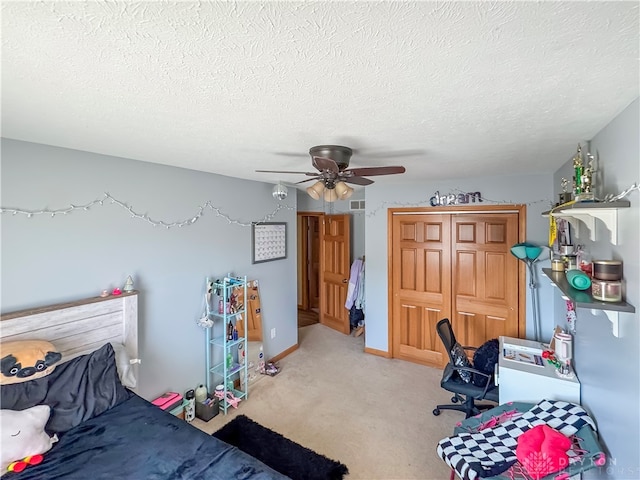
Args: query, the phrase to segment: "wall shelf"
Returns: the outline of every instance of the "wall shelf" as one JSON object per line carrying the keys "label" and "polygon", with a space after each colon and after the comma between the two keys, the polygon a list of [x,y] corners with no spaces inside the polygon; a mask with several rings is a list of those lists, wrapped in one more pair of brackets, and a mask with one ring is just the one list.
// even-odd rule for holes
{"label": "wall shelf", "polygon": [[612,244],[617,245],[617,221],[618,209],[623,208],[628,208],[631,202],[623,200],[612,202],[578,202],[553,210],[546,211],[541,214],[544,216],[551,216],[559,218],[564,218],[568,220],[574,231],[577,239],[579,236],[579,223],[586,225],[589,230],[590,240],[595,241],[595,219],[598,218],[604,223],[610,234]]}
{"label": "wall shelf", "polygon": [[619,313],[635,313],[635,307],[625,302],[603,302],[592,298],[590,289],[582,291],[577,290],[570,286],[566,279],[565,272],[557,272],[547,268],[543,268],[542,271],[551,281],[553,285],[560,289],[563,294],[563,298],[574,301],[576,308],[588,308],[594,316],[600,311],[605,313],[612,324],[612,332],[615,337],[620,337],[619,322]]}
{"label": "wall shelf", "polygon": [[568,283],[564,272],[558,272],[554,271],[549,268],[543,268],[542,271],[551,281],[556,286],[561,290],[566,297],[575,302],[576,307],[583,308],[630,313],[635,313],[635,307],[625,302],[604,302],[594,299],[591,295],[591,289],[581,291],[573,288]]}

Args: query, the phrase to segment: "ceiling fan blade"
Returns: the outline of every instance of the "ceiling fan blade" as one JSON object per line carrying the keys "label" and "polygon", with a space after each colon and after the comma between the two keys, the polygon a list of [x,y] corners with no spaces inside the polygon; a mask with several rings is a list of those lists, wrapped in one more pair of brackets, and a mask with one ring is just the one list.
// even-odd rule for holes
{"label": "ceiling fan blade", "polygon": [[299,184],[311,181],[317,180],[321,180],[321,177],[317,177],[317,175],[315,178],[311,178],[307,179],[297,182],[295,182],[295,184]]}
{"label": "ceiling fan blade", "polygon": [[375,182],[374,181],[363,177],[353,176],[354,177],[346,178],[342,178],[341,180],[347,183],[349,183],[366,186],[371,184]]}
{"label": "ceiling fan blade", "polygon": [[308,158],[308,153],[292,152],[273,152],[275,155],[282,156],[292,157],[303,158]]}
{"label": "ceiling fan blade", "polygon": [[312,159],[312,163],[314,167],[321,171],[324,170],[328,170],[335,173],[339,173],[339,168],[337,164],[334,160],[327,158],[314,156]]}
{"label": "ceiling fan blade", "polygon": [[363,175],[370,176],[383,175],[398,174],[405,173],[406,169],[402,166],[387,166],[383,167],[369,167],[348,169],[343,172],[350,172],[354,174],[352,175],[359,176]]}
{"label": "ceiling fan blade", "polygon": [[421,149],[394,150],[384,151],[376,151],[365,149],[354,149],[354,155],[361,157],[373,158],[380,159],[384,159],[401,157],[418,156],[425,154],[425,150]]}
{"label": "ceiling fan blade", "polygon": [[291,174],[301,174],[309,176],[316,176],[319,174],[316,172],[307,172],[287,171],[280,171],[260,170],[255,170],[255,172],[260,173],[270,173]]}

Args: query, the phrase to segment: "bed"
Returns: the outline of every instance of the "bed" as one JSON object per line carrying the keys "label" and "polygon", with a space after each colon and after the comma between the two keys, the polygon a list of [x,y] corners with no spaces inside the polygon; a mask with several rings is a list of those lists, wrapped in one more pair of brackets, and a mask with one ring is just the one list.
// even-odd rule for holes
{"label": "bed", "polygon": [[[41,341],[51,342],[61,357],[51,371],[39,377],[1,386],[2,411],[25,412],[35,405],[49,405],[51,413],[45,428],[47,433],[59,437],[40,464],[30,465],[21,472],[3,472],[3,479],[133,479],[243,479],[254,480],[286,478],[251,456],[203,432],[174,416],[156,407],[135,393],[135,388],[123,387],[115,346],[119,345],[131,368],[138,369],[137,310],[138,292],[131,292],[120,296],[100,297],[2,315],[0,334],[3,345],[14,345],[6,342]],[[8,357],[3,350],[3,359]]]}

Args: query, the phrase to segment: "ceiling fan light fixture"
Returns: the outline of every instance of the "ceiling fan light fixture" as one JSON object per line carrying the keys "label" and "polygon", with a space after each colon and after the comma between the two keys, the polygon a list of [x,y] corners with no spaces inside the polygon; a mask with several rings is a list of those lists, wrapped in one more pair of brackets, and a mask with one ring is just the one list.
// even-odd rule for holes
{"label": "ceiling fan light fixture", "polygon": [[324,192],[324,200],[327,202],[333,202],[337,200],[338,198],[335,188],[330,189],[328,187]]}
{"label": "ceiling fan light fixture", "polygon": [[349,198],[353,194],[354,190],[354,189],[350,187],[344,182],[338,182],[335,186],[335,191],[337,195],[337,198],[341,200],[345,200]]}
{"label": "ceiling fan light fixture", "polygon": [[309,196],[316,200],[320,200],[320,196],[323,192],[325,188],[324,189],[324,185],[322,182],[318,181],[312,186],[307,188],[306,190]]}
{"label": "ceiling fan light fixture", "polygon": [[[405,173],[406,169],[402,166],[389,166],[349,168],[350,159],[353,153],[351,148],[338,145],[320,145],[310,148],[309,153],[312,158],[312,165],[317,172],[265,170],[257,170],[255,172],[285,174],[300,174],[312,177],[295,183],[300,184],[314,180],[318,181],[312,186],[306,189],[308,194],[317,201],[322,195],[327,201],[344,200],[349,199],[355,190],[344,183],[366,186],[375,182],[368,176],[379,176]],[[273,191],[274,197],[278,198],[285,193]],[[333,193],[326,193],[327,190],[337,190]]]}

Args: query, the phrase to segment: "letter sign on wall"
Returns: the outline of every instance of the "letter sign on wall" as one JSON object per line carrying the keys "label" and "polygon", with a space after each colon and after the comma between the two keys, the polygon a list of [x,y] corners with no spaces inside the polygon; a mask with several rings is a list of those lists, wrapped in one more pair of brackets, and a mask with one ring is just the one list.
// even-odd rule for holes
{"label": "letter sign on wall", "polygon": [[437,190],[434,195],[430,199],[431,206],[442,206],[464,204],[474,203],[483,201],[481,193],[479,192],[460,193],[456,194],[453,193],[442,195]]}

